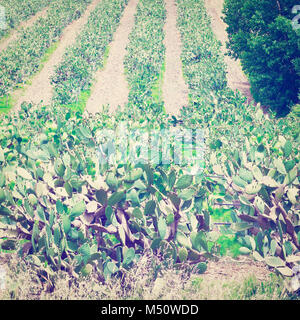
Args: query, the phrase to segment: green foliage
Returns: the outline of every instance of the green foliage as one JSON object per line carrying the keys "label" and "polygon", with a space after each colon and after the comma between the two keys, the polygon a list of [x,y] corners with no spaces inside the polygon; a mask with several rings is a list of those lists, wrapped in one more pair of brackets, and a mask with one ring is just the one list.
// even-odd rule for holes
{"label": "green foliage", "polygon": [[190,1],[182,0],[178,0],[178,18],[177,23],[181,34],[182,44],[182,50],[181,57],[183,64],[183,72],[189,87],[190,104],[200,110],[214,101],[216,92],[222,92],[226,87],[226,80],[225,65],[222,57],[220,54],[220,44],[216,39],[210,27],[210,21],[206,12],[203,1],[194,0]]}
{"label": "green foliage", "polygon": [[242,0],[225,0],[224,7],[225,21],[228,26],[227,31],[229,35],[229,40],[228,47],[232,56],[240,58],[243,68],[248,76],[251,86],[251,93],[256,101],[270,107],[281,115],[287,113],[292,105],[297,103],[300,83],[299,54],[299,30],[293,30],[291,21],[292,19],[292,8],[295,3],[291,0],[277,1],[272,2],[265,0],[258,3],[254,0],[240,1]]}
{"label": "green foliage", "polygon": [[[210,160],[216,163],[209,164],[213,173],[217,173],[218,177],[212,179],[220,188],[225,187],[227,192],[223,194],[211,195],[211,199],[217,198],[218,204],[226,203],[235,213],[235,220],[232,226],[233,230],[240,236],[246,237],[241,244],[250,250],[241,249],[243,254],[253,252],[257,259],[266,261],[270,266],[275,267],[283,274],[291,274],[289,267],[300,259],[298,255],[300,247],[297,234],[299,233],[299,213],[296,206],[299,201],[299,153],[299,142],[287,139],[282,136],[275,136],[275,132],[270,130],[271,122],[259,120],[260,126],[259,130],[244,123],[245,131],[251,132],[251,136],[246,139],[246,143],[238,149],[231,151],[224,146],[222,150],[222,156],[215,154]],[[260,139],[260,128],[265,135]]]}
{"label": "green foliage", "polygon": [[[228,223],[220,228],[219,236],[216,235],[217,247],[221,254],[230,253],[235,256],[239,254],[252,254],[256,258],[271,264],[272,259],[266,258],[275,256],[283,262],[275,268],[282,274],[291,276],[291,267],[299,262],[299,216],[297,204],[299,200],[299,129],[296,124],[298,119],[293,115],[281,120],[265,119],[262,111],[252,105],[244,105],[244,98],[227,89],[219,90],[209,86],[204,90],[205,81],[197,82],[202,77],[207,77],[208,84],[213,85],[208,79],[225,79],[223,67],[219,69],[220,63],[211,55],[207,55],[206,64],[199,59],[193,64],[193,72],[189,72],[191,66],[185,62],[192,53],[218,44],[214,37],[206,36],[211,32],[202,1],[178,1],[178,21],[184,49],[182,54],[185,74],[190,87],[190,92],[196,92],[194,101],[190,100],[190,107],[181,111],[183,124],[190,127],[196,126],[205,129],[206,154],[205,158],[206,162],[204,174],[207,178],[205,183],[209,193],[197,201],[197,208],[204,213],[208,211],[213,223]],[[214,54],[218,57],[219,48],[215,46]],[[208,243],[211,250],[216,245]],[[239,16],[237,9],[233,14]],[[211,232],[207,232],[209,240]]]}
{"label": "green foliage", "polygon": [[[161,111],[161,105],[153,103],[152,90],[162,69],[163,63],[162,29],[165,17],[163,1],[141,0],[138,7],[135,27],[132,31],[126,63],[131,95],[129,104],[124,111],[112,115],[105,111],[94,115],[87,115],[57,106],[34,108],[24,103],[21,112],[2,116],[0,126],[0,228],[11,235],[3,247],[14,248],[20,238],[25,240],[18,251],[37,267],[43,279],[51,277],[54,272],[62,269],[74,276],[81,274],[87,276],[94,270],[103,278],[120,275],[138,261],[143,254],[149,250],[166,262],[170,261],[177,267],[196,265],[197,273],[206,272],[206,260],[220,254],[251,254],[284,275],[290,276],[294,265],[299,264],[299,130],[294,115],[278,120],[271,118],[266,119],[258,106],[244,104],[246,99],[226,88],[225,71],[220,52],[220,47],[211,30],[203,1],[178,0],[178,23],[182,38],[184,70],[190,91],[190,106],[182,110],[180,122],[169,121]],[[112,140],[104,134],[104,129],[114,130],[121,121],[126,121],[129,130],[147,131],[172,128],[176,126],[180,129],[203,129],[205,145],[203,172],[194,176],[188,173],[189,166],[173,164],[137,163],[117,152],[113,156],[109,155]],[[80,41],[67,52],[63,64],[58,67],[55,78],[64,87],[69,88],[73,80],[79,83],[80,91],[90,84],[88,80],[99,65],[112,35],[111,31],[103,34],[103,43],[96,31],[99,26],[116,28],[125,5],[121,0],[109,1],[102,0],[91,17],[88,26],[79,36],[87,46],[79,46]],[[140,157],[140,145],[150,142],[132,137],[131,141],[134,159]],[[89,69],[85,69],[85,63],[94,57],[94,47],[103,49]],[[66,89],[65,93],[70,95],[64,103],[76,97],[73,90]],[[114,142],[117,146],[123,142],[121,137],[115,137]],[[174,139],[169,147],[175,153],[175,145],[178,141]],[[76,65],[77,59],[86,59],[84,63]],[[213,229],[218,222],[221,230]],[[160,151],[156,151],[155,157],[160,158]],[[77,48],[82,54],[75,55]]]}
{"label": "green foliage", "polygon": [[[209,159],[203,178],[188,176],[180,166],[134,165],[129,162],[123,165],[108,166],[99,162],[95,147],[102,129],[116,125],[117,119],[100,114],[87,119],[80,114],[59,108],[43,108],[35,110],[23,105],[23,110],[19,113],[17,125],[11,126],[11,116],[4,116],[1,125],[0,176],[1,198],[1,223],[18,237],[27,240],[21,247],[20,254],[29,255],[41,271],[50,275],[53,270],[64,269],[73,274],[80,273],[87,275],[94,269],[108,277],[131,267],[149,246],[154,253],[162,253],[176,264],[184,263],[197,264],[216,254],[253,254],[255,258],[263,260],[283,274],[288,275],[292,267],[298,260],[298,214],[296,208],[298,201],[297,187],[299,183],[297,169],[298,144],[290,135],[288,122],[262,119],[257,113],[250,123],[245,122],[243,128],[235,138],[225,136],[222,130],[216,132],[210,126],[211,139],[220,138],[223,134],[222,153],[209,149]],[[233,224],[219,233],[211,231],[210,215],[214,221],[226,221]],[[187,201],[181,193],[193,190]],[[233,177],[239,177],[243,184],[238,185],[233,182]],[[252,190],[247,187],[257,183],[262,187]],[[277,135],[277,131],[286,132],[286,138]],[[261,130],[266,133],[264,139],[260,138]],[[131,126],[135,126],[135,120],[128,120]],[[226,201],[226,209],[219,206]],[[248,135],[246,141],[239,139],[244,136]],[[199,273],[205,267],[199,265]]]}
{"label": "green foliage", "polygon": [[166,14],[163,0],[158,0],[153,1],[147,0],[143,0],[138,3],[135,19],[135,24],[132,31],[129,36],[130,41],[127,47],[127,54],[124,61],[125,70],[130,90],[128,100],[133,109],[138,107],[144,111],[145,108],[156,111],[162,111],[161,105],[161,96],[158,90],[162,76],[165,48],[163,44],[164,35],[163,30]]}
{"label": "green foliage", "polygon": [[19,1],[13,0],[2,0],[1,5],[5,8],[5,12],[6,28],[4,29],[0,29],[0,40],[5,37],[8,36],[11,31],[19,26],[21,22],[28,20],[32,16],[50,4],[51,0],[17,0]]}
{"label": "green foliage", "polygon": [[[6,230],[13,230],[15,236],[27,240],[20,250],[20,254],[28,256],[41,272],[51,276],[53,271],[63,269],[74,275],[81,273],[86,276],[94,269],[99,271],[104,277],[108,277],[128,268],[139,259],[145,250],[151,248],[156,254],[161,253],[168,257],[175,263],[199,263],[213,254],[204,234],[197,235],[203,227],[201,222],[202,213],[196,211],[194,200],[199,191],[200,186],[178,166],[170,165],[163,167],[150,164],[133,164],[129,162],[123,165],[108,166],[100,163],[97,156],[96,139],[102,139],[101,130],[108,125],[111,119],[105,120],[105,116],[100,114],[88,120],[78,113],[74,113],[63,108],[49,107],[36,110],[24,104],[18,116],[18,124],[11,126],[11,114],[2,118],[1,129],[1,151],[0,155],[1,167],[1,222]],[[189,200],[180,200],[180,192],[193,187],[193,193],[189,196]],[[135,121],[129,121],[130,126],[134,126]],[[192,234],[197,237],[190,240]]]}
{"label": "green foliage", "polygon": [[62,61],[57,67],[54,75],[52,79],[52,83],[54,87],[54,101],[59,104],[67,105],[76,110],[83,111],[86,101],[89,96],[92,83],[93,76],[97,70],[103,66],[109,43],[111,42],[113,34],[119,23],[123,11],[128,1],[129,0],[115,0],[111,1],[105,0],[100,2],[92,13],[83,29],[77,37],[75,44],[69,47],[65,53]]}
{"label": "green foliage", "polygon": [[90,0],[67,1],[55,0],[49,6],[46,17],[42,17],[32,26],[22,31],[19,38],[11,43],[7,50],[1,52],[0,57],[1,68],[0,73],[0,97],[2,97],[10,92],[18,86],[23,84],[27,79],[37,71],[48,49],[59,37],[66,26],[74,20],[79,18],[86,8]]}
{"label": "green foliage", "polygon": [[240,249],[242,246],[239,242],[237,238],[233,233],[233,235],[229,235],[223,234],[218,238],[217,243],[220,248],[220,255],[223,256],[227,255],[231,255],[234,257],[236,257],[240,255],[241,253]]}

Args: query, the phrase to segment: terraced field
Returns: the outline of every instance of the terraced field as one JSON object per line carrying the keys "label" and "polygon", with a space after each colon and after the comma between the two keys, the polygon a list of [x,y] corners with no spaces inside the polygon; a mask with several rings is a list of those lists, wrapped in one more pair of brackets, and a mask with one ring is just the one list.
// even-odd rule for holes
{"label": "terraced field", "polygon": [[[105,1],[84,1],[82,7],[68,7],[69,14],[77,14],[60,27],[60,34],[53,40],[50,29],[43,42],[36,43],[37,35],[53,17],[55,11],[67,16],[68,12],[62,13],[63,2],[53,1],[46,21],[43,16],[47,15],[49,2],[41,1],[33,4],[27,3],[29,13],[21,16],[16,8],[11,14],[9,31],[3,32],[6,37],[1,43],[1,60],[3,61],[1,99],[2,109],[20,108],[22,102],[41,103],[45,105],[60,104],[79,110],[86,110],[93,113],[101,111],[103,106],[109,106],[111,112],[130,104],[146,105],[153,102],[160,103],[168,114],[180,116],[180,108],[189,106],[189,95],[193,95],[191,84],[189,91],[187,79],[183,71],[184,66],[180,57],[184,54],[178,25],[180,21],[177,12],[177,6],[175,1],[151,1],[138,3],[137,1],[112,2],[108,5]],[[226,70],[222,57],[220,63],[208,64]],[[29,45],[29,41],[37,47],[38,53],[33,55]],[[26,54],[18,49],[25,46],[29,49]],[[13,55],[17,59],[14,65],[9,60]],[[218,47],[214,52],[221,54]],[[103,17],[98,18],[103,9]],[[11,3],[3,4],[9,8]],[[32,36],[27,39],[26,32]],[[212,41],[206,40],[207,46]],[[189,23],[190,28],[196,27]],[[124,4],[126,7],[123,17]],[[21,26],[24,31],[20,33]],[[24,41],[19,42],[18,37]],[[220,78],[225,79],[223,74]],[[52,21],[52,25],[57,23]]]}
{"label": "terraced field", "polygon": [[[225,26],[219,20],[221,1],[187,0],[39,0],[33,1],[3,0],[0,4],[8,9],[8,29],[0,33],[0,254],[18,253],[37,275],[44,291],[52,292],[56,287],[57,272],[66,272],[73,279],[90,276],[103,283],[114,277],[124,284],[132,275],[131,271],[144,263],[146,269],[138,271],[154,279],[141,287],[155,296],[155,283],[170,265],[174,272],[200,276],[206,281],[218,274],[228,278],[233,275],[216,265],[222,258],[230,256],[230,269],[245,275],[249,269],[265,281],[270,272],[290,281],[296,274],[300,259],[299,170],[299,118],[293,112],[281,120],[270,114],[265,117],[259,104],[254,103],[244,89],[248,84],[237,63],[225,56]],[[300,288],[292,284],[291,295]],[[243,254],[249,258],[239,264]]]}
{"label": "terraced field", "polygon": [[[181,42],[179,32],[176,26],[176,6],[175,1],[168,2],[166,7],[164,1],[144,2],[139,3],[131,1],[117,2],[93,1],[87,8],[85,4],[81,11],[76,9],[77,18],[81,15],[78,21],[69,20],[68,25],[63,25],[58,38],[52,40],[46,44],[40,44],[39,61],[30,58],[30,51],[19,56],[21,67],[31,69],[23,75],[18,69],[18,75],[11,75],[15,71],[4,64],[2,75],[2,89],[1,93],[2,109],[19,108],[22,102],[68,105],[72,108],[94,112],[100,111],[103,105],[108,105],[111,111],[115,110],[118,106],[122,107],[130,101],[139,101],[145,94],[151,100],[161,102],[165,101],[167,113],[179,114],[180,106],[188,104],[188,89],[183,77],[180,55],[181,51]],[[18,38],[25,38],[26,32],[32,33],[30,40],[37,39],[33,32],[39,32],[46,21],[38,18],[47,12],[48,8],[29,19],[23,26],[24,30],[22,35],[17,27],[14,33],[7,37],[2,44],[1,60],[6,62],[11,55],[12,50],[16,51],[28,42],[19,43]],[[149,86],[144,93],[139,89],[135,93],[133,86],[140,82],[138,77],[149,77]],[[51,10],[61,11],[62,3],[53,1]],[[141,74],[137,75],[137,70],[133,71],[130,64],[137,63],[138,59],[141,67],[135,67]],[[101,19],[98,18],[103,9],[105,13]],[[120,20],[126,5],[123,22]],[[82,57],[78,58],[78,52],[82,52]],[[54,12],[49,12],[49,20]],[[152,11],[150,15],[146,18],[148,11]],[[75,7],[69,9],[71,14]],[[102,35],[99,39],[99,29]],[[166,43],[163,41],[166,33]],[[149,70],[143,70],[145,65]],[[143,45],[148,42],[147,48]],[[50,37],[49,33],[45,39]]]}

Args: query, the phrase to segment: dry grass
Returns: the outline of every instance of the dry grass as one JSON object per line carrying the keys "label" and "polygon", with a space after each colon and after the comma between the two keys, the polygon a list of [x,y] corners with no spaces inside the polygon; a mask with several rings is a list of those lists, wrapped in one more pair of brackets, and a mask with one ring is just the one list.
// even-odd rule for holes
{"label": "dry grass", "polygon": [[197,274],[188,269],[177,270],[166,262],[148,254],[142,257],[138,264],[120,278],[111,278],[104,283],[99,281],[96,273],[90,276],[73,279],[65,272],[58,272],[52,280],[52,285],[40,279],[32,267],[15,256],[11,256],[6,263],[7,274],[5,290],[0,291],[0,300],[16,299],[21,300],[251,300],[256,299],[263,300],[294,299],[285,292],[285,282],[274,274],[268,274],[263,281],[258,279],[255,274],[249,274],[236,280],[229,278],[211,277],[208,271],[204,274]]}

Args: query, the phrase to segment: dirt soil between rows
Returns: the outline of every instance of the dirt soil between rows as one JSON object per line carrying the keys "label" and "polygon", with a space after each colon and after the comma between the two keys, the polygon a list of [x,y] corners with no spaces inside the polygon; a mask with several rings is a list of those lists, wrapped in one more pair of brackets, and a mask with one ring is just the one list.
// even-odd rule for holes
{"label": "dirt soil between rows", "polygon": [[178,115],[182,106],[188,106],[188,87],[184,80],[182,70],[182,64],[180,56],[182,50],[180,34],[176,24],[177,16],[177,10],[175,0],[169,0],[165,2],[166,8],[166,22],[164,28],[165,35],[164,44],[166,49],[165,58],[165,71],[162,91],[163,93],[163,98],[165,105],[165,112],[173,115]]}
{"label": "dirt soil between rows", "polygon": [[92,89],[92,93],[86,105],[86,110],[91,113],[96,113],[101,111],[103,105],[109,105],[110,112],[114,112],[120,105],[121,109],[127,103],[129,91],[128,85],[124,71],[124,59],[127,52],[126,47],[129,41],[129,35],[135,23],[135,14],[138,0],[130,0],[125,9],[121,18],[120,23],[113,37],[113,41],[110,43],[109,50],[109,55],[104,68],[98,71],[95,76],[95,81]]}
{"label": "dirt soil between rows", "polygon": [[34,77],[31,84],[26,87],[25,91],[21,90],[21,94],[16,93],[17,99],[16,108],[19,108],[23,101],[30,102],[38,105],[41,101],[44,104],[50,104],[52,100],[53,92],[53,88],[51,84],[51,78],[54,74],[55,68],[62,60],[65,52],[67,48],[73,44],[76,40],[77,35],[79,34],[83,27],[87,22],[90,14],[101,0],[94,0],[87,8],[83,15],[77,20],[73,22],[66,27],[59,41],[58,46],[47,62],[43,66],[40,72],[37,73]]}

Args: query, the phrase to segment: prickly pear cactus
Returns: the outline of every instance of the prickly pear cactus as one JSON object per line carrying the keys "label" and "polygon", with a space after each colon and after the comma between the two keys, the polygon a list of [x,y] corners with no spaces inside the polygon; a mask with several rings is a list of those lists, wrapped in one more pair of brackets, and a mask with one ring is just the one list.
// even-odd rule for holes
{"label": "prickly pear cactus", "polygon": [[[54,114],[50,111],[40,110],[33,111],[23,106],[23,113],[20,113],[20,120],[26,113],[32,119],[30,126],[23,126],[21,121],[19,125],[11,126],[8,119],[1,126],[0,170],[1,229],[5,229],[14,238],[3,242],[2,247],[8,246],[22,238],[23,242],[19,251],[20,255],[27,256],[41,272],[51,274],[56,270],[63,269],[74,275],[79,274],[88,275],[94,270],[98,270],[106,277],[119,273],[135,264],[146,249],[171,259],[174,264],[187,263],[195,265],[207,259],[211,254],[205,235],[201,230],[209,229],[209,216],[198,207],[206,192],[193,175],[185,174],[179,166],[170,165],[162,166],[147,164],[133,164],[129,162],[122,164],[100,163],[97,146],[100,138],[104,155],[109,151],[101,137],[102,127],[87,121],[81,115],[59,110]],[[32,127],[39,132],[31,135]],[[47,114],[51,114],[52,121],[47,120]]]}
{"label": "prickly pear cactus", "polygon": [[[218,177],[212,178],[214,184],[219,185],[219,189],[226,191],[226,195],[220,195],[216,202],[216,196],[210,196],[210,202],[212,206],[228,208],[232,210],[233,221],[231,226],[233,231],[240,236],[243,246],[240,250],[244,254],[252,254],[257,260],[264,261],[285,276],[292,276],[292,267],[300,262],[300,250],[299,179],[299,132],[298,141],[292,136],[287,138],[271,130],[272,122],[266,120],[258,113],[255,119],[259,126],[246,126],[240,129],[240,134],[245,137],[240,147],[231,144],[229,148],[225,144],[225,138],[223,138],[224,146],[221,153],[215,151],[210,154],[210,171]],[[287,130],[284,125],[282,130]]]}

